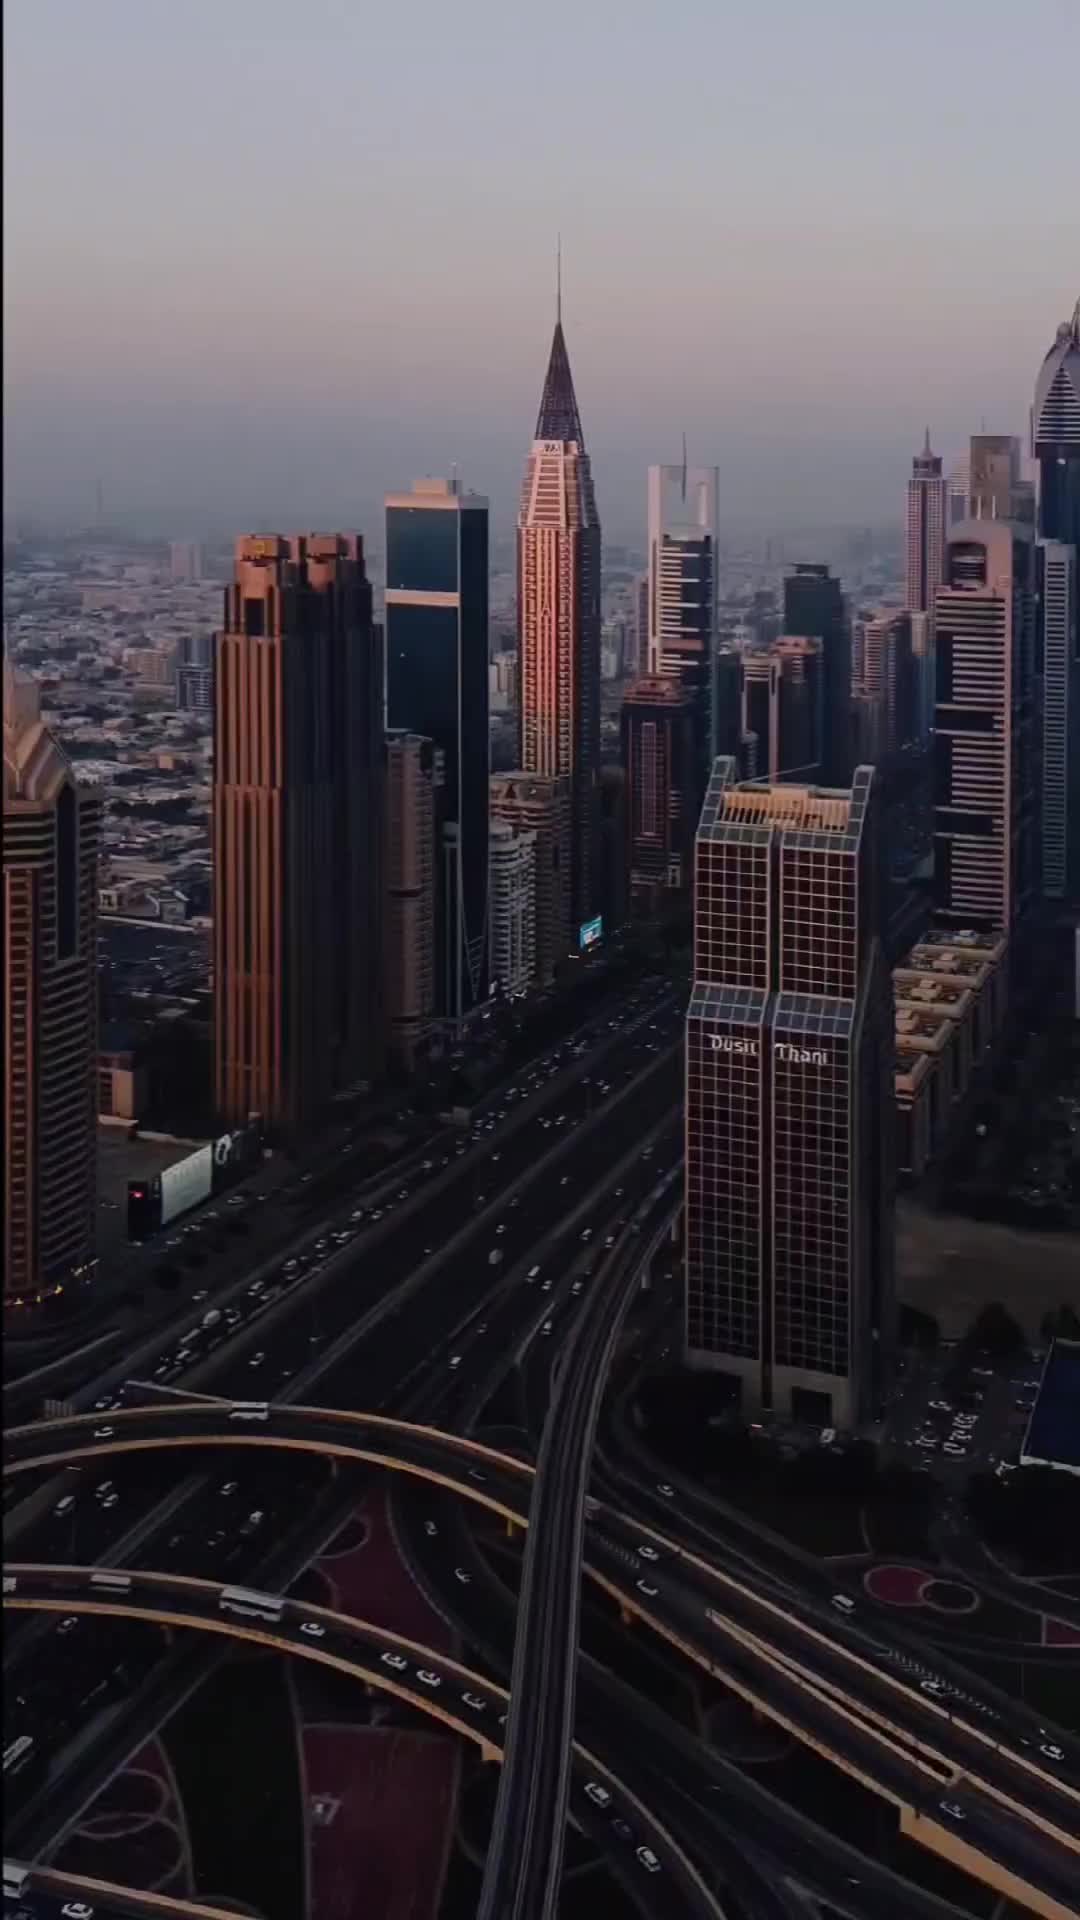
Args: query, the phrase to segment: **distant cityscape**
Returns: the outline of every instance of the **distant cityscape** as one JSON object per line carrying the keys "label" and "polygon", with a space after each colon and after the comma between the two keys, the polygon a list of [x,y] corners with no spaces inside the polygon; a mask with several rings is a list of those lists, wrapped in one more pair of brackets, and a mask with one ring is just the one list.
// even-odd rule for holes
{"label": "distant cityscape", "polygon": [[[766,535],[753,552],[721,540],[715,470],[677,462],[648,470],[644,549],[602,551],[598,511],[560,311],[520,498],[516,565],[489,550],[489,501],[446,479],[387,495],[379,581],[356,534],[241,535],[232,561],[188,538],[161,547],[88,531],[46,543],[17,534],[5,543],[5,920],[26,959],[9,972],[6,1077],[16,1140],[7,1164],[6,1304],[29,1310],[91,1286],[97,1263],[96,1127],[175,1126],[169,1072],[148,1072],[145,1019],[192,1035],[207,1078],[179,1121],[219,1132],[256,1127],[270,1145],[315,1137],[338,1097],[429,1074],[503,1005],[546,991],[621,931],[661,925],[693,943],[687,1126],[687,1360],[730,1372],[760,1406],[786,1391],[816,1395],[826,1425],[867,1417],[884,1389],[893,1306],[890,1211],[894,1174],[918,1181],[946,1147],[1011,1015],[1010,973],[1050,922],[1074,939],[1080,888],[1080,673],[1076,565],[1080,536],[1080,308],[1059,330],[1037,379],[1030,454],[1015,437],[980,433],[947,471],[928,434],[911,467],[904,526],[837,537],[828,560],[796,558],[787,539]],[[800,1098],[782,1136],[779,1065],[765,1075],[767,1028],[775,1061],[832,1062],[813,1042],[826,1031],[842,1040],[825,1119]],[[811,1280],[812,1208],[848,1222]],[[877,1143],[864,1174],[835,1147],[815,1170],[829,1133]],[[777,1198],[796,1158],[802,1170],[786,1228]]]}

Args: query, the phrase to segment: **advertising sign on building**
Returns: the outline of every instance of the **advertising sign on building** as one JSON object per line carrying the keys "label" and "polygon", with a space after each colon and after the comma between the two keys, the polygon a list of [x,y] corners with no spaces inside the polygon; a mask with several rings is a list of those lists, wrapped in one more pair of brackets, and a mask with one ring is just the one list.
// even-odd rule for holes
{"label": "advertising sign on building", "polygon": [[160,1177],[161,1197],[161,1226],[167,1225],[172,1219],[198,1205],[211,1195],[213,1169],[213,1149],[208,1144],[162,1172]]}
{"label": "advertising sign on building", "polygon": [[579,935],[579,950],[583,952],[588,950],[600,941],[602,936],[603,918],[599,916],[581,925]]}

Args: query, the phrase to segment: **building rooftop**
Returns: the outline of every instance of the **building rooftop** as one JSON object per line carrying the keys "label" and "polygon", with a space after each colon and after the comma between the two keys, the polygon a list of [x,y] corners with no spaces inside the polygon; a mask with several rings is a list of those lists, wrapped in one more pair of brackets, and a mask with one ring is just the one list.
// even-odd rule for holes
{"label": "building rooftop", "polygon": [[851,796],[847,791],[779,785],[741,785],[729,788],[723,793],[717,817],[733,823],[843,832],[849,827],[851,813]]}
{"label": "building rooftop", "polygon": [[910,1002],[922,1007],[935,1009],[954,1018],[966,1012],[973,1002],[973,996],[969,987],[958,981],[936,977],[913,969],[899,968],[894,973],[894,986],[898,1007]]}
{"label": "building rooftop", "polygon": [[939,1050],[951,1040],[953,1021],[946,1011],[934,1011],[902,1002],[895,1009],[895,1033],[898,1046],[902,1048],[906,1042],[911,1049],[922,1052]]}
{"label": "building rooftop", "polygon": [[1020,1454],[1021,1466],[1040,1465],[1080,1474],[1080,1342],[1058,1339],[1052,1343]]}

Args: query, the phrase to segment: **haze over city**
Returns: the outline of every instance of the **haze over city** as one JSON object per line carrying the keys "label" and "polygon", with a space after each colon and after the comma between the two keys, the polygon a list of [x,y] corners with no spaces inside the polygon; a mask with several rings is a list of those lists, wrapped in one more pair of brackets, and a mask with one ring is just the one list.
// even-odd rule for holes
{"label": "haze over city", "polygon": [[106,518],[148,530],[226,531],[261,524],[372,524],[385,489],[452,464],[491,497],[495,527],[510,525],[553,314],[556,234],[562,232],[566,328],[609,539],[640,530],[644,464],[676,455],[685,428],[693,457],[719,463],[721,524],[886,520],[895,511],[896,481],[928,423],[947,458],[975,427],[1024,432],[1032,367],[1076,298],[1075,90],[1080,19],[1072,0],[908,6],[684,4],[677,22],[636,0],[615,10],[554,1],[528,18],[491,0],[400,10],[246,0],[175,7],[118,0],[92,11],[59,0],[23,0],[6,10],[6,511],[78,523],[93,517],[99,482]]}

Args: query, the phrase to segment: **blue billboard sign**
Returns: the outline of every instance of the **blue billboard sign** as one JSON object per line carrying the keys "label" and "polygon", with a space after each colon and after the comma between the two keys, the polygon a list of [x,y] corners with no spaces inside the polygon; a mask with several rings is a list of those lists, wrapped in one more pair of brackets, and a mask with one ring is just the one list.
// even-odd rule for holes
{"label": "blue billboard sign", "polygon": [[579,950],[585,952],[600,941],[602,936],[602,916],[597,917],[581,925],[579,935]]}

